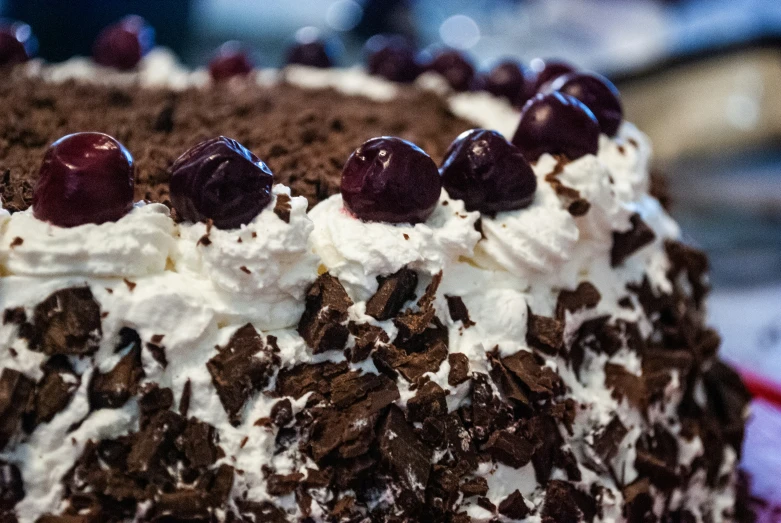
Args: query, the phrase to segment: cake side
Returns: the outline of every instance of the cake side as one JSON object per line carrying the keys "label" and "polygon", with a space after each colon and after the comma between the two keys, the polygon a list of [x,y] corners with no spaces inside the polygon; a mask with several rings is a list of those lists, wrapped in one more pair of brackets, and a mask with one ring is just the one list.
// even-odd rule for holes
{"label": "cake side", "polygon": [[[432,215],[421,225],[367,223],[345,214],[337,182],[349,153],[372,135],[396,134],[411,139],[439,161],[453,137],[473,125],[455,117],[441,98],[410,88],[386,104],[327,91],[242,86],[227,100],[221,90],[141,91],[77,84],[56,87],[19,79],[8,91],[31,110],[6,113],[7,163],[2,199],[15,215],[0,218],[2,380],[9,423],[2,451],[11,517],[30,522],[46,512],[112,521],[187,518],[263,521],[313,520],[560,521],[731,520],[746,397],[738,378],[714,358],[719,337],[703,323],[708,265],[702,254],[680,242],[678,228],[648,191],[649,143],[626,122],[615,137],[600,136],[598,152],[573,160],[545,154],[532,165],[538,190],[528,208],[492,214],[471,212],[444,190]],[[168,201],[168,166],[193,143],[227,130],[268,162],[279,181],[316,204],[306,218],[302,198],[285,205],[281,187],[255,229],[215,230],[204,223],[174,222],[159,205],[165,263],[129,272],[73,264],[55,272],[45,234],[27,239],[31,187],[46,144],[93,118],[125,143],[138,159],[137,196]],[[300,269],[314,283],[288,292],[295,315],[274,314],[276,292],[247,296],[244,287],[271,264],[283,267],[275,282]],[[280,238],[294,238],[310,219],[313,232],[308,236],[321,267],[316,271],[305,252],[260,260],[247,255],[253,240],[273,226]],[[216,274],[214,250],[228,248],[236,254]],[[39,264],[20,262],[30,247],[38,249]],[[105,228],[108,235],[141,211],[137,210]],[[79,258],[70,239],[60,256]],[[108,112],[110,100],[125,100]]]}

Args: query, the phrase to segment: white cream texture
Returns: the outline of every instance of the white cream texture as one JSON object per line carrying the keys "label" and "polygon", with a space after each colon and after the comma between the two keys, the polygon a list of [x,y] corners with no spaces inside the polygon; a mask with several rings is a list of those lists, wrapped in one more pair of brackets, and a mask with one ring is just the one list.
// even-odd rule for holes
{"label": "white cream texture", "polygon": [[[444,191],[433,215],[424,223],[413,226],[362,222],[345,210],[340,196],[330,197],[306,214],[306,201],[293,197],[289,225],[272,213],[274,202],[247,226],[227,232],[211,228],[208,245],[198,241],[207,234],[205,224],[173,224],[162,205],[138,206],[118,223],[63,230],[36,221],[28,212],[11,215],[0,211],[0,308],[31,307],[59,288],[88,284],[107,316],[103,320],[104,336],[96,363],[104,371],[118,360],[113,348],[120,327],[136,328],[144,342],[161,333],[169,362],[166,369],[146,354],[143,361],[146,379],[171,388],[178,399],[188,378],[193,391],[190,413],[215,426],[228,462],[248,472],[236,478],[234,491],[258,502],[269,499],[259,467],[268,462],[283,474],[314,465],[289,452],[274,456],[273,434],[249,421],[268,414],[272,401],[259,393],[248,402],[243,425],[231,427],[204,365],[240,326],[248,322],[278,337],[283,364],[342,359],[342,354],[313,356],[293,328],[303,309],[303,293],[316,276],[317,265],[339,278],[355,301],[350,319],[380,324],[393,338],[393,322],[377,322],[365,315],[365,302],[377,288],[377,279],[407,266],[422,274],[419,293],[438,271],[444,274],[434,307],[450,329],[450,351],[467,354],[471,371],[488,372],[487,352],[496,348],[503,357],[528,348],[526,341],[527,312],[552,317],[560,289],[572,289],[581,281],[592,281],[603,297],[596,309],[567,315],[566,337],[571,337],[583,321],[604,314],[638,323],[642,333],[648,330],[642,311],[617,307],[628,282],[639,282],[646,274],[657,289],[670,290],[663,239],[679,237],[677,225],[647,192],[650,149],[647,137],[625,122],[614,139],[602,135],[598,154],[567,163],[555,177],[590,201],[587,214],[573,218],[546,179],[557,163],[546,154],[533,166],[539,187],[532,204],[526,209],[482,217],[483,239],[474,227],[479,214],[466,212],[461,201],[451,200]],[[0,453],[0,457],[20,464],[28,495],[16,508],[22,523],[59,508],[60,479],[81,453],[87,438],[112,438],[139,428],[137,404],[131,400],[121,410],[93,412],[76,432],[64,433],[85,408],[86,370],[81,387],[67,408],[21,443]],[[594,430],[605,426],[616,414],[630,431],[611,466],[629,478],[636,474],[632,447],[646,423],[625,400],[617,401],[605,386],[606,355],[588,354],[579,381],[560,358],[548,358],[547,364],[561,374],[570,396],[582,406],[575,420],[574,436],[565,438],[582,462]],[[330,87],[380,100],[394,95],[383,81],[369,82],[361,71],[313,71],[308,68],[290,68],[286,80],[310,88]],[[487,478],[490,500],[496,504],[518,487],[530,506],[539,508],[545,499],[531,466],[515,469],[502,465],[482,465],[474,474]],[[468,93],[449,97],[453,112],[511,137],[517,114],[503,102],[482,94]],[[634,211],[656,232],[657,240],[633,254],[620,268],[610,267],[612,231],[626,231]],[[0,326],[0,367],[14,368],[38,380],[43,356],[28,350],[24,341],[16,338],[13,324]],[[623,494],[610,477],[580,466],[584,491],[597,481],[608,487],[603,522],[623,521],[619,509]],[[428,377],[450,392],[446,403],[451,411],[468,401],[468,385],[448,386],[448,361]],[[675,503],[699,514],[711,494],[700,478],[694,478],[689,492],[678,491]],[[450,320],[445,296],[461,296],[475,325]],[[151,78],[178,78],[182,85],[199,77],[177,76],[175,67],[159,63],[156,75],[151,64],[143,68]],[[637,355],[624,348],[608,360],[639,374]],[[74,76],[83,64],[67,64],[44,72],[52,81]],[[476,522],[493,518],[472,499],[463,506]],[[704,451],[698,439],[686,444],[684,460],[690,462]],[[402,404],[415,393],[401,377],[398,381]],[[273,500],[295,515],[298,509],[291,496]],[[351,367],[376,373],[371,359]],[[731,499],[733,485],[723,487],[723,499]],[[290,191],[277,185],[274,198]],[[17,235],[25,241],[11,248]],[[73,446],[59,443],[73,436]],[[671,388],[669,402],[679,401]],[[539,512],[526,521],[539,522]],[[9,356],[13,346],[19,357]]]}

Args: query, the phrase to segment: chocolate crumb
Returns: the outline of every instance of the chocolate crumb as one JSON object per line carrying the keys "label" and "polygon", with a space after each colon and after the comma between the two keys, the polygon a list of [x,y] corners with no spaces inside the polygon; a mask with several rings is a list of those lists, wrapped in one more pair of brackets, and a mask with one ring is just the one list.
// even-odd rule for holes
{"label": "chocolate crumb", "polygon": [[631,229],[625,232],[613,232],[613,243],[611,251],[611,266],[616,267],[622,264],[628,257],[641,248],[652,242],[655,238],[655,234],[651,228],[643,221],[639,214],[635,213],[630,217]]}
{"label": "chocolate crumb", "polygon": [[498,512],[502,515],[511,519],[524,519],[530,512],[521,493],[516,489],[498,505]]}
{"label": "chocolate crumb", "polygon": [[127,279],[123,279],[124,282],[128,288],[128,289],[131,293],[135,288],[137,285],[136,283],[131,281]]}
{"label": "chocolate crumb", "polygon": [[208,232],[207,234],[202,235],[196,243],[196,245],[202,245],[206,247],[210,246],[212,242],[210,239]]}
{"label": "chocolate crumb", "polygon": [[187,417],[191,400],[192,388],[190,379],[186,379],[188,380],[185,382],[178,406],[178,410],[181,416]]}
{"label": "chocolate crumb", "polygon": [[453,321],[462,321],[464,328],[468,328],[476,324],[470,319],[468,310],[463,302],[462,298],[458,296],[449,296],[445,295],[447,302],[450,316]]}
{"label": "chocolate crumb", "polygon": [[291,204],[291,198],[286,194],[280,194],[276,196],[276,203],[273,211],[280,219],[286,223],[290,224]]}
{"label": "chocolate crumb", "polygon": [[450,370],[448,376],[448,384],[451,386],[456,386],[468,380],[469,378],[469,359],[464,353],[450,353],[448,356],[448,361],[450,366]]}
{"label": "chocolate crumb", "polygon": [[22,245],[24,242],[23,238],[19,237],[15,237],[12,241],[10,245],[10,248],[14,248]]}
{"label": "chocolate crumb", "polygon": [[249,269],[245,266],[241,266],[239,269],[246,274],[250,274],[252,273],[250,269]]}
{"label": "chocolate crumb", "polygon": [[561,321],[564,321],[566,312],[574,313],[584,309],[595,308],[601,300],[601,295],[594,285],[589,282],[581,282],[574,291],[562,290],[558,297],[556,308],[556,318]]}

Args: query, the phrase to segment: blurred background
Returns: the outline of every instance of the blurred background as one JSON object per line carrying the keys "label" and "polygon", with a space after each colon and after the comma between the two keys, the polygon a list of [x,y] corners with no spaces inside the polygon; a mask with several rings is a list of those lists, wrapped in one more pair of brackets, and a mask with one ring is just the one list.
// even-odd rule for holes
{"label": "blurred background", "polygon": [[[487,69],[500,58],[515,57],[526,63],[534,57],[557,58],[603,73],[615,81],[622,93],[627,117],[650,135],[655,145],[655,169],[666,177],[673,201],[673,212],[691,241],[709,253],[712,264],[711,320],[724,336],[723,355],[732,362],[781,384],[781,0],[448,0],[155,0],[0,0],[0,14],[29,23],[39,39],[41,57],[54,61],[88,53],[99,29],[131,12],[144,16],[157,30],[157,43],[172,49],[190,66],[204,65],[217,46],[227,40],[239,40],[253,51],[257,65],[278,68],[297,28],[310,25],[338,38],[341,46],[340,66],[362,63],[362,47],[368,37],[380,33],[402,33],[421,49],[445,45],[468,52],[479,69]],[[758,418],[749,435],[753,448],[777,449],[781,415],[767,404],[757,405]],[[777,465],[755,488],[761,497],[778,496],[781,464]],[[744,458],[751,469],[768,469],[767,454],[753,451]],[[772,445],[763,435],[776,434]]]}

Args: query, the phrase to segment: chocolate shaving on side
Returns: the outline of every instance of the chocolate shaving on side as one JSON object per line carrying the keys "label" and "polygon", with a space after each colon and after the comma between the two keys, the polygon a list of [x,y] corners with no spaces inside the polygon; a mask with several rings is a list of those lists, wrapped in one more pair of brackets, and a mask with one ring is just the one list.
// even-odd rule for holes
{"label": "chocolate shaving on side", "polygon": [[625,232],[613,232],[613,243],[611,251],[611,263],[612,267],[616,267],[620,265],[630,256],[639,249],[652,242],[655,238],[655,234],[651,228],[643,221],[639,214],[634,213],[630,218],[631,228]]}

